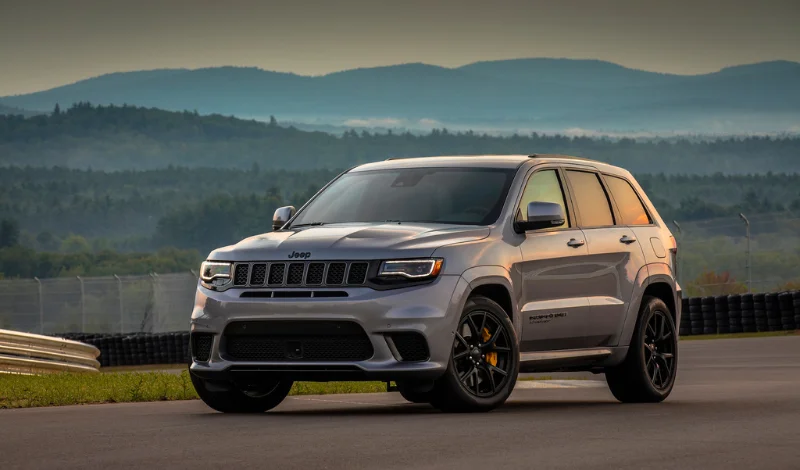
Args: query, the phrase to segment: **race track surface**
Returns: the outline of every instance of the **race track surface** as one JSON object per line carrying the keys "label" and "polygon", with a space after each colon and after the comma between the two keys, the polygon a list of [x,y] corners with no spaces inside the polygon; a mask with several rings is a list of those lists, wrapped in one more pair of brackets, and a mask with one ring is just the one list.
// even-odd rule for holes
{"label": "race track surface", "polygon": [[489,414],[445,415],[426,406],[407,404],[397,393],[289,398],[273,412],[247,416],[214,414],[199,401],[83,406],[0,411],[0,463],[3,469],[30,468],[170,469],[174,468],[347,469],[604,469],[627,468],[684,469],[800,469],[800,336],[770,338],[681,342],[679,373],[675,390],[666,403],[626,406],[615,401],[598,375],[573,387],[557,382],[549,388],[518,388],[507,405]]}

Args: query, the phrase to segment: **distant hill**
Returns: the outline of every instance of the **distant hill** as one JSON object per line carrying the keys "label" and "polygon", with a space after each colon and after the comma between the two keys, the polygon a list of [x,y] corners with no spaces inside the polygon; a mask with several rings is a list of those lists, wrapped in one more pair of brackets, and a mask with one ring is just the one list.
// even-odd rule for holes
{"label": "distant hill", "polygon": [[104,170],[139,170],[164,168],[168,166],[251,169],[257,166],[264,169],[338,169],[391,157],[408,157],[449,154],[453,155],[559,153],[588,157],[624,166],[634,172],[684,174],[800,172],[800,137],[703,140],[672,139],[647,141],[599,139],[558,135],[525,134],[502,137],[471,132],[455,133],[444,129],[421,134],[356,132],[351,129],[339,135],[281,126],[275,119],[268,123],[218,115],[203,115],[193,112],[176,112],[127,106],[95,106],[81,102],[64,111],[26,118],[19,116],[0,116],[0,165],[59,167]]}
{"label": "distant hill", "polygon": [[40,114],[42,114],[42,112],[26,110],[13,107],[7,106],[0,104],[0,115],[19,115],[23,116],[28,117]]}
{"label": "distant hill", "polygon": [[266,71],[254,68],[223,67],[192,70],[174,69],[109,74],[41,92],[0,98],[3,105],[50,112],[56,102],[63,106],[84,100],[98,104],[136,105],[180,111],[195,110],[202,114],[216,113],[262,119],[271,115],[298,122],[313,122],[320,125],[340,125],[351,120],[396,119],[400,128],[433,121],[455,128],[537,129],[545,131],[575,128],[663,132],[734,133],[749,132],[800,131],[800,63],[780,61],[730,67],[711,74],[688,76],[664,74],[635,70],[598,60],[522,59],[474,63],[453,69],[419,63],[349,70],[316,77]]}

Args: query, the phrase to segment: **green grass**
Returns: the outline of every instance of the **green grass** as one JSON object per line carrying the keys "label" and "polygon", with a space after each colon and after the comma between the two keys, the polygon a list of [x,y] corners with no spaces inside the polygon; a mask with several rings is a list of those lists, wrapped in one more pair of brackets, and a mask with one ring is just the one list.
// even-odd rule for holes
{"label": "green grass", "polygon": [[[65,373],[36,376],[0,374],[0,409],[88,404],[181,400],[198,399],[197,395],[186,370],[179,374],[166,372],[145,372],[86,374]],[[386,392],[385,382],[333,382],[325,383],[297,382],[291,391],[291,395],[313,395]]]}
{"label": "green grass", "polygon": [[[97,374],[86,374],[66,373],[37,376],[25,375],[0,374],[0,409],[92,404],[182,400],[189,400],[198,398],[187,371],[183,370],[180,374],[172,372],[113,372]],[[318,395],[364,393],[378,393],[387,391],[385,382],[296,382],[289,395]],[[552,377],[545,377],[519,379],[522,380],[547,380]]]}
{"label": "green grass", "polygon": [[[89,404],[158,401],[198,399],[197,395],[186,370],[179,372],[111,371],[104,370],[103,374],[82,374],[68,373],[37,376],[6,374],[0,373],[0,409]],[[386,382],[296,382],[290,395],[317,395],[386,392]],[[687,336],[680,339],[686,341],[741,338],[786,336],[797,335],[796,331]],[[522,380],[547,380],[553,377],[541,376]]]}
{"label": "green grass", "polygon": [[681,341],[706,340],[725,339],[755,338],[783,336],[790,336],[797,335],[798,331],[776,331],[774,332],[739,333],[723,334],[701,335],[680,336]]}

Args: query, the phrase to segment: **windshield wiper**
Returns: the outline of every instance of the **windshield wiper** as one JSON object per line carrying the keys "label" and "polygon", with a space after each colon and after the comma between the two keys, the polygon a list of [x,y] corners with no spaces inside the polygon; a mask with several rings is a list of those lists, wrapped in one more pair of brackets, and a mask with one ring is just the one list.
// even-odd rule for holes
{"label": "windshield wiper", "polygon": [[289,227],[290,228],[302,227],[311,226],[320,226],[326,224],[323,222],[309,222],[311,223],[294,224]]}

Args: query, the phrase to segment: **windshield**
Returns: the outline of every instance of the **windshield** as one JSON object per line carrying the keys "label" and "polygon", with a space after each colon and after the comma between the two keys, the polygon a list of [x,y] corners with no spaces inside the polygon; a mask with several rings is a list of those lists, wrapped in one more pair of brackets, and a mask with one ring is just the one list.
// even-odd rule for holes
{"label": "windshield", "polygon": [[291,225],[363,222],[418,222],[473,225],[489,225],[498,219],[515,171],[507,169],[473,168],[415,168],[356,172],[344,174],[327,188],[302,211]]}

